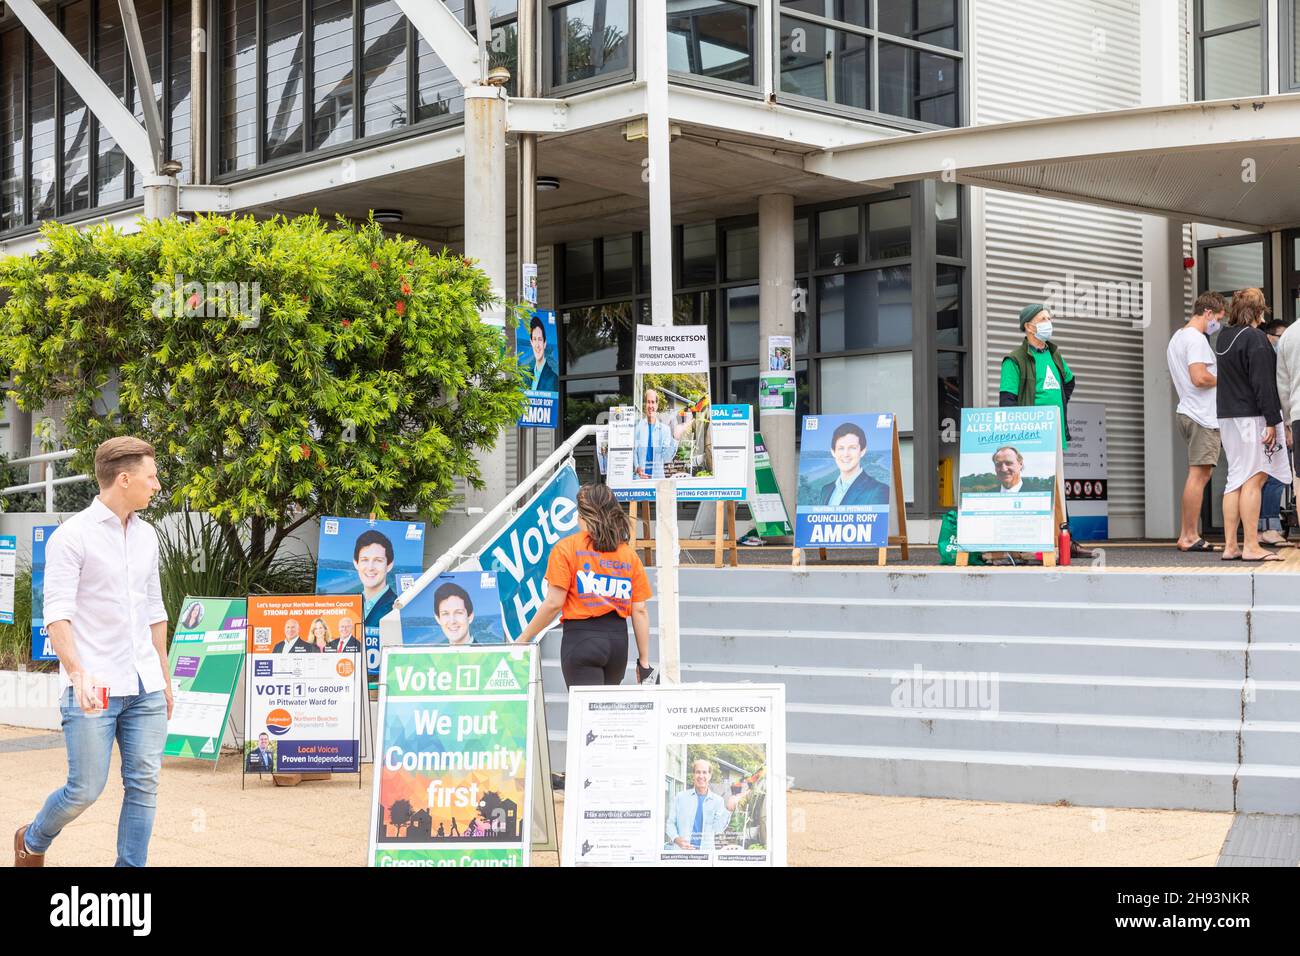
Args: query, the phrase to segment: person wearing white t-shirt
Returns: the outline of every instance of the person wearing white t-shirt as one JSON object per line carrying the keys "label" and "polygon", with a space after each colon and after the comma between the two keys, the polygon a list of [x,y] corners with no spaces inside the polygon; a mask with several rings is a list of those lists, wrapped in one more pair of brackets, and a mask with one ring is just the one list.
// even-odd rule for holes
{"label": "person wearing white t-shirt", "polygon": [[1175,332],[1167,348],[1167,360],[1171,378],[1179,398],[1176,415],[1179,426],[1188,447],[1188,470],[1181,501],[1181,525],[1176,547],[1185,552],[1209,552],[1220,550],[1208,544],[1200,534],[1199,519],[1205,488],[1219,459],[1221,448],[1216,402],[1217,365],[1208,337],[1219,330],[1227,306],[1223,297],[1216,292],[1205,292],[1195,300],[1192,315],[1184,326]]}

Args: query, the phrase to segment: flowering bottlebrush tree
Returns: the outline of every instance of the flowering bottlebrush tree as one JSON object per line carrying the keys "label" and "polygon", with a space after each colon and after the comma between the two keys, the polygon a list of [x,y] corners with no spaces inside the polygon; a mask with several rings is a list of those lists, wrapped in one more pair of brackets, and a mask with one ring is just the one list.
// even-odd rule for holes
{"label": "flowering bottlebrush tree", "polygon": [[435,523],[452,502],[452,480],[461,475],[479,487],[477,459],[520,414],[523,401],[514,357],[496,330],[480,322],[479,309],[491,300],[490,281],[472,262],[446,252],[435,254],[415,241],[386,237],[376,224],[327,223],[314,215],[295,218],[207,217],[144,222],[136,233],[48,224],[40,253],[0,260],[0,289],[7,296],[0,310],[0,378],[25,410],[61,406],[63,445],[78,448],[77,470],[91,470],[94,446],[115,434],[136,434],[155,445],[166,503],[209,512],[249,562],[268,562],[288,533],[321,514],[392,514],[412,507]]}

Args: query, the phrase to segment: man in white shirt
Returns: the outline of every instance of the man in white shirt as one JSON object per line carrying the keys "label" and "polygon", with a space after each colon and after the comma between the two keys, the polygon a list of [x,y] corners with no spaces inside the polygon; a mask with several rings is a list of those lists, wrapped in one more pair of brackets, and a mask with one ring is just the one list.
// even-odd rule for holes
{"label": "man in white shirt", "polygon": [[999,492],[1004,493],[1021,493],[1023,486],[1022,472],[1023,468],[1023,456],[1014,446],[1004,446],[996,451],[992,457],[996,476],[999,482]]}
{"label": "man in white shirt", "polygon": [[160,489],[152,446],[138,438],[117,437],[100,444],[95,454],[95,474],[101,492],[93,502],[54,531],[46,545],[45,614],[50,641],[60,663],[61,714],[68,765],[67,783],[49,797],[32,822],[15,833],[15,866],[43,867],[45,851],[62,830],[97,800],[107,781],[114,738],[120,743],[124,797],[118,825],[117,866],[145,866],[156,807],[156,792],[173,700],[167,668],[167,616],[161,597],[158,542],[155,530],[136,515]]}
{"label": "man in white shirt", "polygon": [[1181,500],[1181,524],[1177,547],[1184,552],[1208,552],[1220,550],[1206,543],[1199,530],[1199,519],[1205,488],[1219,459],[1221,447],[1216,401],[1217,368],[1215,356],[1207,337],[1217,332],[1227,306],[1222,296],[1212,291],[1198,297],[1193,306],[1193,314],[1186,324],[1173,335],[1167,349],[1167,360],[1171,379],[1178,394],[1177,421],[1188,446],[1188,472]]}
{"label": "man in white shirt", "polygon": [[644,418],[636,424],[634,432],[635,464],[636,478],[665,478],[665,462],[672,459],[676,453],[681,439],[693,421],[693,414],[688,411],[680,421],[674,421],[671,416],[668,421],[659,421],[659,409],[660,397],[655,389],[646,389],[643,396],[644,408]]}

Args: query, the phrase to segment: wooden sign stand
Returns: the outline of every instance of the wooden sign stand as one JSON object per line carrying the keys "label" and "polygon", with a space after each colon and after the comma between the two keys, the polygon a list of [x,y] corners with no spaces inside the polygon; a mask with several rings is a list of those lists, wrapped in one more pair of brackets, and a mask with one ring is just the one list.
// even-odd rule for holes
{"label": "wooden sign stand", "polygon": [[[901,476],[901,455],[896,416],[892,431],[892,462],[891,513],[897,517],[898,534],[887,536],[887,545],[877,549],[877,566],[887,566],[888,547],[899,547],[901,559],[905,561],[909,559],[909,548],[906,521],[906,509]],[[791,567],[798,567],[804,564],[804,549],[796,547],[791,551]],[[828,548],[818,548],[820,560],[825,561],[828,557]]]}
{"label": "wooden sign stand", "polygon": [[[724,553],[728,555],[730,567],[738,567],[738,547],[736,531],[736,501],[714,501],[716,507],[715,522],[715,533],[713,539],[679,539],[679,548],[685,550],[712,550],[714,554],[713,567],[720,568],[724,566]],[[633,551],[641,550],[644,563],[648,566],[654,564],[654,521],[651,509],[652,501],[628,501],[628,512],[631,529],[630,545]],[[700,507],[706,507],[709,502],[701,500]],[[644,522],[644,535],[641,527]]]}
{"label": "wooden sign stand", "polygon": [[[1061,525],[1066,523],[1067,519],[1064,505],[1065,497],[1063,478],[1063,457],[1061,452],[1058,448],[1055,481],[1053,530],[1059,529]],[[1056,567],[1059,560],[1055,544],[1042,552],[1042,566],[1047,567]],[[955,567],[969,567],[968,551],[958,551],[955,557]],[[960,478],[958,484],[958,501],[960,504]]]}

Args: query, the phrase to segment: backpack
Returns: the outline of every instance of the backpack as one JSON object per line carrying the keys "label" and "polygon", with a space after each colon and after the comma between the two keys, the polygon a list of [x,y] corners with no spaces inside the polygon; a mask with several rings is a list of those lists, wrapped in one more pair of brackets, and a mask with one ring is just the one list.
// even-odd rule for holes
{"label": "backpack", "polygon": [[[956,543],[957,529],[957,510],[949,510],[942,518],[937,544],[940,564],[952,566],[956,564],[956,556],[959,550]],[[982,553],[970,552],[968,556],[968,564],[973,565],[984,565]]]}

